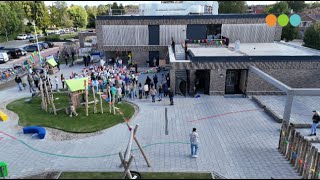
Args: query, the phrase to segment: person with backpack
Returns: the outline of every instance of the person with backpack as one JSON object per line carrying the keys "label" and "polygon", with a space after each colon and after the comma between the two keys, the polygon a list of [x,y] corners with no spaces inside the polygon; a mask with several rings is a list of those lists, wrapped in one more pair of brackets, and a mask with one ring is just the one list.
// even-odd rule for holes
{"label": "person with backpack", "polygon": [[19,91],[22,91],[22,82],[21,78],[17,75],[16,74],[15,81],[18,85],[19,89]]}
{"label": "person with backpack", "polygon": [[311,129],[311,133],[310,136],[314,136],[312,135],[316,136],[316,132],[318,124],[320,121],[320,113],[319,111],[315,111],[314,109],[313,113],[314,111],[314,114],[312,118],[313,122]]}

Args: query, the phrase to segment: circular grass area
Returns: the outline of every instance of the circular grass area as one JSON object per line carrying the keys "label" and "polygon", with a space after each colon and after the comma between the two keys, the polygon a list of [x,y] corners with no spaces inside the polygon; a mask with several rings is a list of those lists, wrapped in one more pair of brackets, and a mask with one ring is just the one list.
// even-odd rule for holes
{"label": "circular grass area", "polygon": [[[12,102],[7,105],[7,109],[8,109],[18,114],[19,118],[19,126],[41,126],[48,127],[74,133],[87,133],[96,132],[113,126],[119,123],[125,122],[123,118],[130,119],[133,115],[135,111],[134,107],[131,104],[123,102],[120,104],[116,103],[115,107],[119,108],[123,113],[123,116],[116,111],[116,115],[111,114],[109,110],[109,106],[107,102],[102,98],[103,106],[103,115],[101,112],[100,102],[97,103],[97,112],[95,115],[93,108],[95,104],[89,104],[89,116],[86,116],[86,110],[84,105],[76,109],[78,116],[69,117],[66,113],[64,109],[57,112],[57,115],[51,114],[41,109],[41,96],[33,98],[31,103],[24,103],[24,100],[29,98],[23,98]],[[67,107],[69,103],[69,99],[67,93],[55,93],[54,96],[55,101],[54,102],[56,109]],[[91,93],[89,96],[89,102],[94,100]],[[48,109],[53,107],[50,105],[48,105]],[[95,97],[100,100],[99,96]]]}

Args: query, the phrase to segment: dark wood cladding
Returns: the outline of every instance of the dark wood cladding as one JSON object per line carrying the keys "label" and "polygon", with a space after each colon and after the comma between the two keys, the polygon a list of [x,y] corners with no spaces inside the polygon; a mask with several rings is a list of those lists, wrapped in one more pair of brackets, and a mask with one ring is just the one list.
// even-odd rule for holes
{"label": "dark wood cladding", "polygon": [[96,21],[96,25],[176,25],[197,24],[260,24],[265,23],[265,18],[215,18],[214,16],[211,18],[202,18],[176,19],[140,19],[138,20],[132,19],[131,20],[129,15],[128,19],[115,19],[101,20],[97,19]]}
{"label": "dark wood cladding", "polygon": [[168,48],[168,46],[152,45],[148,45],[146,46],[97,46],[97,49],[103,51],[135,51],[166,51]]}

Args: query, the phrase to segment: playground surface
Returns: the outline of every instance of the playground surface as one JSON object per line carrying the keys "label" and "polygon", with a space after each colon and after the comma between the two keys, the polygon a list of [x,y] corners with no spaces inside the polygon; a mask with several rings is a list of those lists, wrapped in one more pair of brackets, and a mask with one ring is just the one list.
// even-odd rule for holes
{"label": "playground surface", "polygon": [[[249,98],[226,98],[222,96],[210,96],[202,95],[198,98],[174,96],[175,106],[169,106],[169,98],[165,99],[161,102],[152,103],[151,98],[141,100],[137,99],[132,102],[139,106],[139,113],[131,120],[130,125],[140,124],[137,136],[145,151],[151,163],[150,169],[146,164],[135,143],[133,143],[133,153],[137,160],[132,163],[131,170],[145,172],[203,172],[214,171],[228,178],[296,178],[301,178],[278,151],[279,130],[282,124],[277,123]],[[96,135],[80,139],[75,139],[63,141],[52,141],[48,138],[41,140],[22,134],[22,129],[17,125],[18,121],[17,115],[5,109],[6,104],[13,100],[30,95],[27,90],[19,93],[17,86],[6,90],[0,91],[0,109],[7,113],[9,117],[8,121],[0,123],[0,160],[8,163],[9,169],[9,178],[18,178],[52,171],[75,172],[120,172],[124,169],[119,167],[120,163],[118,153],[125,150],[129,137],[128,127],[123,123],[107,129]],[[194,126],[196,127],[200,137],[199,158],[190,158],[189,134]],[[81,70],[82,66],[76,66],[69,70],[63,68],[62,72],[66,75],[76,68]],[[145,74],[138,77],[144,82]],[[165,118],[165,108],[167,108],[168,119]]]}

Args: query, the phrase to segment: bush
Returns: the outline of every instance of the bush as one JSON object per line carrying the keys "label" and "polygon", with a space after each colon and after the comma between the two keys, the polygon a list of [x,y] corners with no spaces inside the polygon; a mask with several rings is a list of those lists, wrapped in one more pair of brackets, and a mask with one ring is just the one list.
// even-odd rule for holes
{"label": "bush", "polygon": [[60,41],[60,35],[56,34],[52,34],[54,35],[50,35],[46,37],[44,37],[46,41]]}
{"label": "bush", "polygon": [[309,27],[306,31],[304,35],[304,40],[303,38],[304,44],[304,46],[316,49],[319,49],[320,51],[320,30],[315,28],[315,25],[313,25]]}

